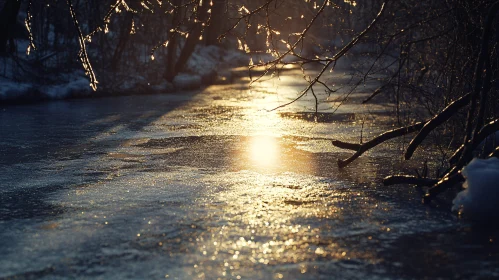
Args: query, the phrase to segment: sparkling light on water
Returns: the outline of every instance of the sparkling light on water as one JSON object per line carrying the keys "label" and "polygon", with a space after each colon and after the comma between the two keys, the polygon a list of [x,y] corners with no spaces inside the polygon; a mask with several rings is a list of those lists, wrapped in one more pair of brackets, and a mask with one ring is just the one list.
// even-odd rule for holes
{"label": "sparkling light on water", "polygon": [[249,148],[252,162],[260,167],[267,167],[272,166],[278,163],[278,155],[280,154],[280,150],[277,141],[276,137],[262,136],[259,136],[252,138],[251,143]]}

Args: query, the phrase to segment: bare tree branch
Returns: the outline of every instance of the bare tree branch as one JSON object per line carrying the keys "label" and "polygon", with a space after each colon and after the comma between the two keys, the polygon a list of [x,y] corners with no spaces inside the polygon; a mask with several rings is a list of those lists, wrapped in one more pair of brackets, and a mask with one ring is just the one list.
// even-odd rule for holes
{"label": "bare tree branch", "polygon": [[392,175],[387,177],[383,180],[383,184],[386,186],[398,184],[405,184],[423,186],[429,186],[433,185],[438,182],[438,179],[425,178],[415,177],[417,176],[403,175]]}
{"label": "bare tree branch", "polygon": [[426,122],[419,122],[413,125],[392,130],[385,132],[371,140],[363,144],[353,144],[335,140],[332,141],[332,144],[337,147],[350,149],[359,147],[353,155],[348,158],[344,160],[338,159],[338,165],[341,169],[346,166],[352,162],[360,156],[365,152],[386,141],[391,139],[411,133],[419,130],[423,127]]}
{"label": "bare tree branch", "polygon": [[411,158],[413,154],[416,149],[422,142],[430,132],[453,116],[458,110],[467,105],[470,101],[470,95],[469,93],[456,100],[450,104],[440,113],[427,122],[418,134],[412,140],[407,148],[405,155],[406,160]]}

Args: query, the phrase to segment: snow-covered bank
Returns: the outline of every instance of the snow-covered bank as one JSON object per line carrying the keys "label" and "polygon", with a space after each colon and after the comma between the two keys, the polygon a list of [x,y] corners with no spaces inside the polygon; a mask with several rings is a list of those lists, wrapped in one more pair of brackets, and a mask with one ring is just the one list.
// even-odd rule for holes
{"label": "snow-covered bank", "polygon": [[[102,70],[96,70],[97,77],[101,82],[96,92],[92,91],[87,78],[79,68],[71,73],[62,75],[62,83],[43,83],[46,81],[32,81],[35,79],[14,79],[14,75],[5,75],[0,78],[0,104],[11,103],[28,103],[45,100],[50,100],[80,97],[95,97],[112,95],[161,93],[197,89],[205,85],[220,83],[227,83],[232,81],[232,74],[230,69],[247,64],[250,58],[240,51],[228,50],[215,46],[198,46],[190,58],[183,72],[178,74],[172,83],[165,81],[152,82],[145,73],[107,73]],[[6,72],[13,72],[7,69]]]}
{"label": "snow-covered bank", "polygon": [[462,173],[466,180],[463,186],[464,190],[459,193],[453,201],[453,211],[457,211],[465,217],[473,221],[483,223],[497,223],[499,220],[499,159],[494,157],[487,159],[481,159],[475,158],[463,169]]}

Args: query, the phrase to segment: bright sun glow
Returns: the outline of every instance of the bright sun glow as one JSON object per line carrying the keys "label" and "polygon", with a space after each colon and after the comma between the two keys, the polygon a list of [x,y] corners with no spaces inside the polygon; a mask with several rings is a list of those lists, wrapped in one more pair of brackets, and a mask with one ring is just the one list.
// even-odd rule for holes
{"label": "bright sun glow", "polygon": [[279,146],[275,137],[269,136],[264,136],[262,135],[254,137],[251,141],[250,148],[250,155],[252,163],[260,167],[269,167],[277,164],[279,152]]}

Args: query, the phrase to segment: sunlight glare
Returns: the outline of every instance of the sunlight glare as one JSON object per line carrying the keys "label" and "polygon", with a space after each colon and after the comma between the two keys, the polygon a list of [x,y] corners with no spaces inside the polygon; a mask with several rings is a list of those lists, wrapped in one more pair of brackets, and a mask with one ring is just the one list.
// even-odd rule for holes
{"label": "sunlight glare", "polygon": [[275,137],[262,135],[256,137],[251,140],[250,149],[250,156],[252,163],[260,167],[269,167],[277,164],[279,152],[279,146]]}

